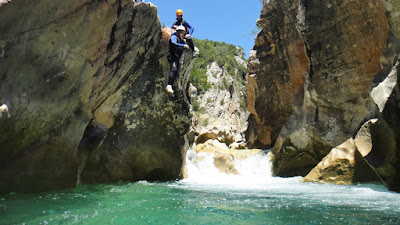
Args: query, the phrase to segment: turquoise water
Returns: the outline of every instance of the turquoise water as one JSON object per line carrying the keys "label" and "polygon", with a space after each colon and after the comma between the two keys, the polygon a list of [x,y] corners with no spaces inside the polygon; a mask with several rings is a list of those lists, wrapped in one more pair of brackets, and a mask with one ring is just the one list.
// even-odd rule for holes
{"label": "turquoise water", "polygon": [[76,189],[63,191],[34,194],[11,194],[0,196],[0,224],[400,224],[400,194],[387,191],[382,185],[373,184],[348,186],[305,183],[300,182],[300,178],[274,178],[264,172],[259,175],[257,171],[265,171],[261,163],[265,161],[265,157],[261,156],[235,165],[240,169],[241,175],[225,175],[211,170],[203,174],[198,171],[208,171],[201,167],[210,165],[188,164],[189,178],[181,181],[165,183],[153,183],[143,182],[100,185],[81,185]]}
{"label": "turquoise water", "polygon": [[293,187],[299,189],[289,192],[290,187],[252,190],[233,190],[221,191],[221,187],[216,190],[208,190],[207,186],[188,185],[183,183],[153,183],[140,182],[109,185],[80,186],[76,190],[25,195],[11,194],[2,197],[0,201],[0,224],[168,224],[400,224],[400,198],[398,194],[388,192],[381,186],[375,185],[344,187],[329,185],[321,185],[309,184]]}

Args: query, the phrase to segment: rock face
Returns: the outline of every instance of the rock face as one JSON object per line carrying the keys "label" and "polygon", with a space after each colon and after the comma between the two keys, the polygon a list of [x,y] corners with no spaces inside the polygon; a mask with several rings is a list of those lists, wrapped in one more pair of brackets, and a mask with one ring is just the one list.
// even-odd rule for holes
{"label": "rock face", "polygon": [[400,38],[400,2],[395,0],[385,0],[385,6],[386,12],[388,19],[389,24],[391,28],[398,38],[399,36]]}
{"label": "rock face", "polygon": [[310,127],[306,127],[293,133],[284,140],[282,147],[277,154],[273,154],[273,164],[272,171],[274,176],[280,176],[284,177],[293,176],[297,176],[299,175],[304,176],[317,164],[328,154],[331,149],[329,145],[327,145],[325,141],[318,137],[314,128]]}
{"label": "rock face", "polygon": [[[199,110],[194,111],[194,115],[197,119],[196,124],[193,125],[196,135],[196,144],[203,143],[210,139],[218,140],[219,142],[227,144],[228,146],[236,142],[245,145],[243,132],[247,127],[247,119],[249,114],[243,101],[245,97],[246,88],[242,81],[244,79],[240,73],[239,68],[235,68],[230,71],[226,67],[218,65],[217,61],[213,61],[206,66],[206,77],[207,83],[211,87],[201,93],[192,94],[192,103],[197,102]],[[234,47],[235,52],[232,58],[236,61],[238,65],[244,67],[245,63],[243,49],[238,47]],[[215,42],[216,49],[227,44]],[[217,60],[216,56],[212,56],[213,60]],[[199,53],[202,54],[202,49]]]}
{"label": "rock face", "polygon": [[262,28],[255,41],[255,45],[249,58],[248,69],[249,76],[247,105],[250,112],[249,127],[247,131],[246,138],[250,147],[257,147],[268,148],[272,146],[277,138],[282,127],[287,121],[289,117],[293,112],[295,105],[303,104],[303,86],[309,61],[306,55],[306,51],[303,39],[296,27],[294,22],[298,13],[298,5],[297,1],[270,1],[264,5],[260,19],[258,23]]}
{"label": "rock face", "polygon": [[[257,36],[248,67],[249,72],[248,93],[248,108],[251,113],[247,135],[250,146],[267,148],[271,147],[274,154],[274,171],[276,175],[285,176],[303,175],[321,160],[316,158],[296,164],[292,161],[306,155],[304,150],[293,144],[294,137],[302,132],[302,139],[307,139],[316,144],[306,154],[311,155],[317,151],[322,157],[332,149],[354,155],[351,162],[366,161],[368,165],[374,167],[368,160],[368,156],[362,154],[356,146],[352,151],[343,151],[344,147],[336,147],[354,138],[363,123],[372,118],[378,118],[390,128],[385,130],[394,134],[393,139],[398,147],[398,99],[396,87],[389,89],[397,83],[392,81],[384,95],[380,88],[375,98],[388,99],[389,103],[381,103],[376,107],[370,96],[370,87],[375,86],[387,77],[399,52],[399,4],[395,1],[352,0],[336,1],[296,0],[273,1],[265,1],[259,22],[263,30]],[[381,174],[380,178],[390,183],[394,181],[397,173],[390,173],[388,167],[375,170],[376,174]],[[398,169],[397,157],[391,149],[390,156],[384,157],[385,164]],[[347,157],[330,157],[332,168],[342,171],[334,164]],[[343,183],[364,179],[360,177],[356,179],[351,178],[341,179]],[[377,144],[375,152],[389,153]],[[354,167],[347,163],[350,174],[354,174]],[[377,132],[370,135],[378,139]],[[321,163],[327,166],[327,158]],[[393,191],[396,185],[388,185]]]}
{"label": "rock face", "polygon": [[[332,145],[340,144],[349,137],[368,113],[368,107],[371,102],[369,96],[369,86],[374,76],[380,69],[380,56],[384,47],[388,29],[383,4],[375,1],[344,1],[340,3],[334,2],[307,1],[299,5],[299,1],[271,1],[264,6],[259,24],[264,28],[256,39],[256,56],[260,62],[255,68],[257,93],[255,105],[256,114],[251,111],[253,116],[258,116],[264,125],[270,126],[270,143],[266,143],[265,147],[273,146],[283,127],[292,131],[305,124],[315,123],[315,127],[323,138]],[[280,70],[270,67],[282,64]],[[341,23],[342,18],[347,18],[348,23]],[[295,53],[287,53],[292,49],[297,49]],[[277,29],[282,26],[287,29]],[[336,115],[343,115],[339,119]],[[299,66],[291,69],[295,65]]]}
{"label": "rock face", "polygon": [[[8,105],[11,118],[0,118],[1,135],[0,140],[0,193],[13,191],[24,192],[49,190],[75,187],[78,178],[85,183],[143,179],[156,180],[175,179],[179,177],[185,150],[185,138],[190,122],[189,106],[186,93],[182,91],[186,86],[187,77],[183,76],[176,83],[176,93],[173,97],[164,92],[169,66],[166,57],[168,49],[168,35],[162,35],[156,7],[147,3],[136,4],[128,0],[112,1],[28,1],[10,1],[0,6],[0,103]],[[188,53],[184,60],[185,66],[189,66],[191,58]]]}
{"label": "rock face", "polygon": [[[399,64],[398,62],[385,80],[372,90],[371,95],[379,109],[378,119],[372,119],[363,124],[354,139],[352,137],[346,142],[332,150],[304,179],[305,181],[320,182],[325,182],[341,184],[351,184],[356,182],[375,181],[382,181],[386,186],[392,190],[399,191],[398,175],[399,173],[398,167],[399,151],[398,146],[399,140],[398,135],[398,115],[399,115],[397,94],[399,90],[396,90],[397,82],[397,68]],[[385,118],[382,114],[386,107],[391,108],[391,113],[385,114],[390,118]]]}
{"label": "rock face", "polygon": [[366,127],[366,129],[362,129],[358,132],[368,137],[364,143],[370,143],[360,146],[359,148],[366,161],[372,166],[383,181],[391,190],[400,192],[400,87],[400,79],[397,72],[400,70],[400,57],[392,70],[385,80],[372,90],[372,97],[379,108],[379,112],[377,116],[378,122]]}

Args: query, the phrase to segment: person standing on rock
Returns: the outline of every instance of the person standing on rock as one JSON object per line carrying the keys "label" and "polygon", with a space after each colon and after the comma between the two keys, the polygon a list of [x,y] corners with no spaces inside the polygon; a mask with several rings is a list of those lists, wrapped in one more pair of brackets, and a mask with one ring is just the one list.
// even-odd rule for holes
{"label": "person standing on rock", "polygon": [[193,40],[191,36],[194,31],[194,27],[190,25],[187,21],[183,19],[183,12],[180,8],[176,11],[177,21],[172,25],[172,29],[175,29],[175,31],[178,26],[183,26],[185,29],[185,38],[189,46],[193,53],[193,57],[195,57],[197,53],[194,46]]}
{"label": "person standing on rock", "polygon": [[169,46],[168,60],[169,60],[171,67],[168,84],[166,87],[166,91],[169,93],[173,94],[174,92],[172,88],[172,86],[178,74],[179,70],[179,61],[184,49],[189,49],[189,47],[185,40],[185,27],[183,26],[177,26],[176,28],[176,32],[172,34],[170,39]]}

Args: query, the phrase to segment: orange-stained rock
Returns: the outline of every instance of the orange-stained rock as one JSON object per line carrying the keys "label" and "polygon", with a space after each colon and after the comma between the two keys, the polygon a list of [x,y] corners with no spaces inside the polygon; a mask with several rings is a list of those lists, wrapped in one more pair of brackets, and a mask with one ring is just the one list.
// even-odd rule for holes
{"label": "orange-stained rock", "polygon": [[[308,173],[313,163],[294,161],[289,159],[300,159],[305,154],[301,149],[294,150],[291,144],[293,135],[304,130],[304,137],[313,137],[327,147],[337,146],[350,138],[373,108],[373,104],[369,94],[371,84],[375,75],[381,70],[381,56],[385,47],[395,49],[392,44],[397,40],[386,43],[389,31],[385,11],[385,5],[383,1],[367,0],[322,1],[312,0],[300,2],[292,0],[282,1],[265,1],[259,22],[262,28],[255,42],[256,59],[249,60],[249,72],[253,73],[249,89],[250,96],[248,106],[251,113],[247,134],[248,146],[253,147],[272,147],[275,155],[274,168],[276,175],[287,176],[303,175]],[[286,157],[289,149],[291,153],[291,157]]]}
{"label": "orange-stained rock", "polygon": [[303,39],[299,31],[296,27],[296,16],[298,12],[298,6],[296,2],[286,4],[279,1],[270,1],[270,3],[265,4],[259,22],[262,28],[256,39],[252,54],[249,58],[248,68],[250,77],[249,80],[247,105],[250,112],[252,114],[249,120],[249,128],[246,135],[248,141],[249,147],[255,147],[268,148],[272,146],[276,140],[282,127],[286,122],[294,109],[293,102],[302,102],[302,95],[304,82],[309,62],[307,58]]}

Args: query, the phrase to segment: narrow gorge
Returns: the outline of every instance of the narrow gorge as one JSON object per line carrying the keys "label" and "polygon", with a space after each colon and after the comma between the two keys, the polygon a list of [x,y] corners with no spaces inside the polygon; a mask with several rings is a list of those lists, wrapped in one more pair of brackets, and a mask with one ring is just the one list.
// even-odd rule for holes
{"label": "narrow gorge", "polygon": [[[398,0],[255,0],[237,5],[227,0],[198,2],[110,0],[36,0],[0,0],[0,224],[400,224],[400,96],[398,71],[400,67],[400,4]],[[197,29],[192,38],[199,51],[185,50],[180,59],[178,76],[173,86],[173,94],[166,91],[171,66],[168,57],[172,29],[164,25],[163,14],[173,12],[180,7],[190,21],[200,15],[207,29]],[[235,23],[235,31],[244,32],[243,25],[236,24],[231,16],[245,16],[246,8],[260,6],[254,26],[251,50],[222,41],[196,38],[204,33],[214,34],[210,25],[217,10],[222,23],[227,19]],[[217,35],[228,39],[225,28],[218,27]],[[201,28],[199,20],[191,24]]]}

